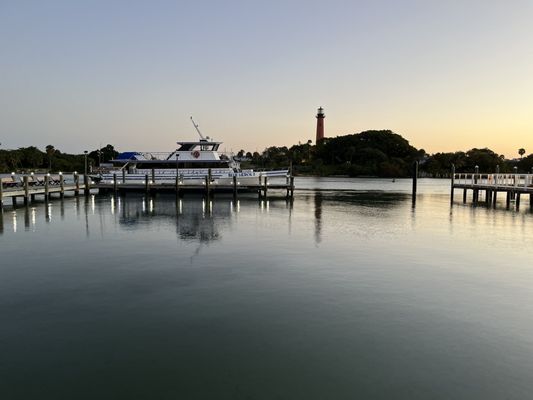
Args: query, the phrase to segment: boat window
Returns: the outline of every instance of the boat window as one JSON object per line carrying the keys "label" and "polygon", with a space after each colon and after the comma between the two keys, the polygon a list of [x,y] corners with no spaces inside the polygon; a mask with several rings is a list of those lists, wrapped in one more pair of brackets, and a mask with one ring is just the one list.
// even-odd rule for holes
{"label": "boat window", "polygon": [[178,151],[188,151],[192,150],[195,146],[195,144],[193,143],[185,143],[187,144],[182,144]]}

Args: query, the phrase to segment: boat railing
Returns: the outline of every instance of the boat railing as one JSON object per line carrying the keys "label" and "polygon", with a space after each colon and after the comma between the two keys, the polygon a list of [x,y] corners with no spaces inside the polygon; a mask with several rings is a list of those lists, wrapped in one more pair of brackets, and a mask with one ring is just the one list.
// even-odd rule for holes
{"label": "boat railing", "polygon": [[[138,152],[136,153],[143,157],[143,160],[158,161],[166,161],[170,159],[174,155],[176,150],[168,152]],[[231,152],[217,151],[216,152],[221,159],[227,158],[227,159],[231,160],[235,153]],[[208,154],[214,151],[206,151]]]}

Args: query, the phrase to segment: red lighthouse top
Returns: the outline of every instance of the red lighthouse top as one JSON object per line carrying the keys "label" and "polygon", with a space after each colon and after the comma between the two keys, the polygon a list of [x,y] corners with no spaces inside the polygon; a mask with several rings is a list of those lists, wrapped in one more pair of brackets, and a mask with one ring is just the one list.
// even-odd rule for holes
{"label": "red lighthouse top", "polygon": [[322,107],[319,107],[318,110],[316,117],[317,119],[316,138],[316,142],[314,143],[318,144],[318,142],[324,139],[324,120],[325,116],[324,111]]}

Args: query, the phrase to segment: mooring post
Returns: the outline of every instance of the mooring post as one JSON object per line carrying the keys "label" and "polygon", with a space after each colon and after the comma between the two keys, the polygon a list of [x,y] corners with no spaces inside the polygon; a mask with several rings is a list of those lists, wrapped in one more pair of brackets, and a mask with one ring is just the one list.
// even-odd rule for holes
{"label": "mooring post", "polygon": [[179,176],[180,175],[176,174],[175,185],[176,196],[179,197]]}
{"label": "mooring post", "polygon": [[498,193],[497,189],[493,191],[493,195],[492,204],[494,208],[496,208],[497,198],[497,193]]}
{"label": "mooring post", "polygon": [[530,193],[529,196],[529,204],[531,209],[533,210],[533,193]]}
{"label": "mooring post", "polygon": [[516,206],[516,210],[519,210],[520,206],[520,200],[521,194],[522,193],[518,192],[516,194],[515,204]]}
{"label": "mooring post", "polygon": [[[0,208],[3,207],[3,184],[4,183],[0,182]],[[1,213],[1,208],[0,211]]]}
{"label": "mooring post", "polygon": [[509,209],[510,208],[511,196],[511,191],[508,190],[506,193],[507,193],[506,198],[506,209]]}
{"label": "mooring post", "polygon": [[64,196],[64,177],[62,173],[60,171],[59,179],[60,177],[60,198],[63,198]]}
{"label": "mooring post", "polygon": [[49,199],[49,174],[45,175],[45,201],[48,201]]}
{"label": "mooring post", "polygon": [[206,178],[206,193],[208,198],[210,198],[211,194],[211,189],[212,171],[210,167],[208,170],[208,174]]}
{"label": "mooring post", "polygon": [[[518,182],[517,179],[517,170],[518,170],[517,166],[514,166],[513,169],[513,186],[515,186],[516,187]],[[513,201],[515,199],[516,193],[513,191],[511,196],[512,196]]]}
{"label": "mooring post", "polygon": [[412,196],[415,197],[417,193],[417,186],[418,172],[419,162],[417,161],[415,161],[413,165],[413,172],[412,191]]}
{"label": "mooring post", "polygon": [[79,176],[77,172],[74,172],[74,176],[75,190],[74,192],[75,196],[79,196],[79,191],[80,187],[79,182]]}
{"label": "mooring post", "polygon": [[463,203],[466,203],[467,199],[467,188],[464,188],[463,191]]}
{"label": "mooring post", "polygon": [[265,200],[267,198],[268,184],[268,178],[269,177],[265,176],[264,181],[264,196]]}
{"label": "mooring post", "polygon": [[24,196],[24,204],[27,205],[29,200],[29,178],[27,175],[23,177]]}
{"label": "mooring post", "polygon": [[125,184],[126,180],[126,170],[124,167],[122,170],[122,183]]}
{"label": "mooring post", "polygon": [[148,195],[150,189],[149,176],[148,174],[145,174],[145,191]]}
{"label": "mooring post", "polygon": [[235,175],[233,175],[233,195],[236,199],[238,193],[237,192],[237,176]]}
{"label": "mooring post", "polygon": [[115,193],[119,190],[118,189],[117,175],[115,172],[113,175],[113,190]]}
{"label": "mooring post", "polygon": [[155,170],[153,167],[151,170],[152,183],[155,183]]}
{"label": "mooring post", "polygon": [[450,203],[453,204],[454,198],[455,172],[455,166],[452,162],[451,171],[451,190]]}
{"label": "mooring post", "polygon": [[291,200],[294,196],[294,176],[291,176],[290,179],[290,184],[291,192],[290,194]]}
{"label": "mooring post", "polygon": [[83,175],[84,181],[84,195],[86,196],[90,195],[90,189],[89,178],[87,174],[85,174]]}

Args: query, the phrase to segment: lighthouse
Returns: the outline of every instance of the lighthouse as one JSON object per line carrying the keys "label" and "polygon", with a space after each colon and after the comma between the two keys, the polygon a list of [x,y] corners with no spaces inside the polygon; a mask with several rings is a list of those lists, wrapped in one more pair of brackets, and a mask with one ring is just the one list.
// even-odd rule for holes
{"label": "lighthouse", "polygon": [[322,107],[319,107],[318,110],[316,117],[317,118],[316,139],[315,144],[317,144],[322,140],[324,139],[324,121],[325,115]]}

